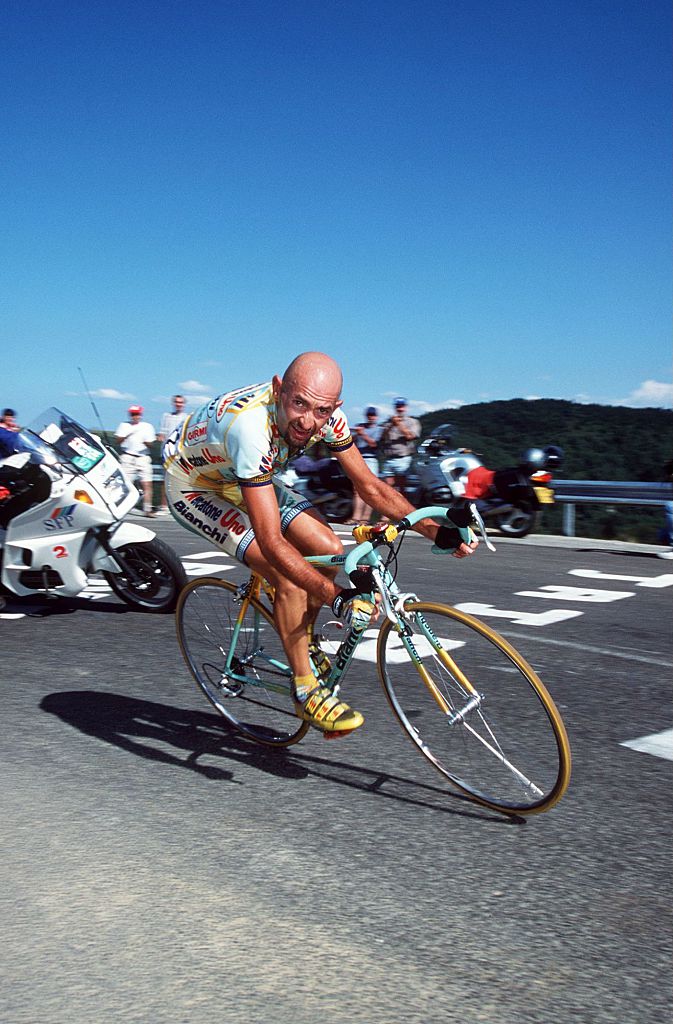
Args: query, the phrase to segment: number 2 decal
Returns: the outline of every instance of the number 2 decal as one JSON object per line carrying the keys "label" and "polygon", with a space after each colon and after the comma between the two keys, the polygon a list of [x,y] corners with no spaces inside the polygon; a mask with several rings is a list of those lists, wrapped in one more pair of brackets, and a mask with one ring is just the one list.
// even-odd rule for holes
{"label": "number 2 decal", "polygon": [[61,558],[68,557],[68,551],[66,547],[62,545],[58,545],[53,548],[53,552],[56,558]]}

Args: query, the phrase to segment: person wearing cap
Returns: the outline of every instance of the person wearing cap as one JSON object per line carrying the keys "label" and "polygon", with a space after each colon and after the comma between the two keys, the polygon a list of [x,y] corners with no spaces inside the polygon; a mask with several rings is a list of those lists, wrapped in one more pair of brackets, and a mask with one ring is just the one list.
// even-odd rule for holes
{"label": "person wearing cap", "polygon": [[156,514],[152,508],[152,481],[153,475],[150,451],[150,446],[157,440],[153,425],[142,419],[143,409],[141,405],[131,405],[128,410],[129,420],[121,422],[116,431],[116,438],[120,445],[122,467],[132,481],[140,479],[143,495],[143,508],[145,516],[152,517]]}
{"label": "person wearing cap", "polygon": [[379,445],[383,460],[381,475],[388,484],[394,487],[401,495],[405,495],[407,474],[410,467],[417,440],[421,432],[421,421],[407,415],[407,400],[399,396],[394,403],[394,414],[384,423]]}
{"label": "person wearing cap", "polygon": [[[375,476],[379,477],[378,454],[378,443],[383,428],[378,422],[378,410],[372,406],[368,406],[365,411],[366,420],[355,425],[353,429],[354,443],[359,450],[367,467]],[[354,490],[352,517],[348,524],[368,524],[371,516],[372,509],[364,501],[358,493]]]}
{"label": "person wearing cap", "polygon": [[0,417],[0,428],[13,432],[18,432],[20,428],[16,421],[16,413],[14,409],[7,407],[9,408],[4,408]]}

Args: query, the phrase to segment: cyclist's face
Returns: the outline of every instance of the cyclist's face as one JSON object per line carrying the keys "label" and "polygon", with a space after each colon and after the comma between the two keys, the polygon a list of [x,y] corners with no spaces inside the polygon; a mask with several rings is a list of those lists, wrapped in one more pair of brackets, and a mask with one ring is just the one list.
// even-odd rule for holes
{"label": "cyclist's face", "polygon": [[276,401],[278,429],[282,437],[294,448],[304,447],[313,435],[323,427],[335,410],[342,404],[332,386],[328,382],[315,384],[305,379],[293,380],[284,383],[277,375],[273,380],[273,388]]}

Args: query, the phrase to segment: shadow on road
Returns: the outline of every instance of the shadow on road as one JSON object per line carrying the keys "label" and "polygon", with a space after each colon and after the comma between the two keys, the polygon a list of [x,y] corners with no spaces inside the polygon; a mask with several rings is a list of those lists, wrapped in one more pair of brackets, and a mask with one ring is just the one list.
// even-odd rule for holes
{"label": "shadow on road", "polygon": [[79,611],[120,614],[132,613],[136,610],[116,599],[92,599],[77,597],[72,598],[64,597],[48,597],[40,595],[19,597],[15,595],[8,595],[4,596],[5,603],[1,610],[5,613],[19,615],[34,618],[45,618],[59,615],[72,614]]}
{"label": "shadow on road", "polygon": [[232,729],[217,715],[104,692],[76,690],[48,694],[40,704],[42,710],[57,717],[79,731],[144,758],[191,770],[208,778],[243,784],[234,778],[232,771],[208,764],[201,764],[199,759],[207,755],[243,763],[263,772],[291,780],[297,780],[312,776],[368,793],[380,798],[427,808],[444,813],[504,824],[524,824],[526,819],[499,815],[477,806],[459,793],[379,770],[364,768],[349,762],[320,757],[304,752],[297,746],[285,748],[263,747]]}

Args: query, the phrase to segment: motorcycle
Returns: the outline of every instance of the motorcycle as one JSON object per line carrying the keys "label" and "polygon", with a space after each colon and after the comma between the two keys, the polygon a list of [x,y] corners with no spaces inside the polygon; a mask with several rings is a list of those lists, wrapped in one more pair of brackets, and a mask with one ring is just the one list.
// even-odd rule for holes
{"label": "motorcycle", "polygon": [[[138,491],[123,470],[117,457],[101,440],[58,409],[50,408],[17,434],[17,452],[3,461],[0,482],[8,483],[11,497],[0,502],[0,583],[5,590],[19,596],[41,594],[74,597],[87,587],[89,576],[100,571],[115,594],[129,606],[151,612],[172,612],[187,577],[175,552],[147,528],[123,520],[137,503]],[[2,512],[21,492],[23,487],[26,493],[25,509],[10,518]],[[25,484],[28,477],[33,491]]]}
{"label": "motorcycle", "polygon": [[353,490],[351,482],[345,475],[335,458],[314,459],[305,455],[296,459],[278,476],[281,481],[305,497],[315,507],[319,508],[329,521],[342,522],[351,517],[353,504]]}
{"label": "motorcycle", "polygon": [[[541,506],[554,503],[551,469],[561,469],[563,450],[554,445],[541,448],[529,448],[524,452],[518,465],[509,471],[518,477],[519,485],[506,496],[495,494],[480,498],[475,504],[486,524],[495,526],[503,536],[521,538],[531,532],[538,523]],[[468,474],[484,465],[477,455],[468,449],[453,447],[453,428],[447,423],[435,429],[418,448],[409,478],[410,499],[417,505],[449,505],[464,494]]]}

